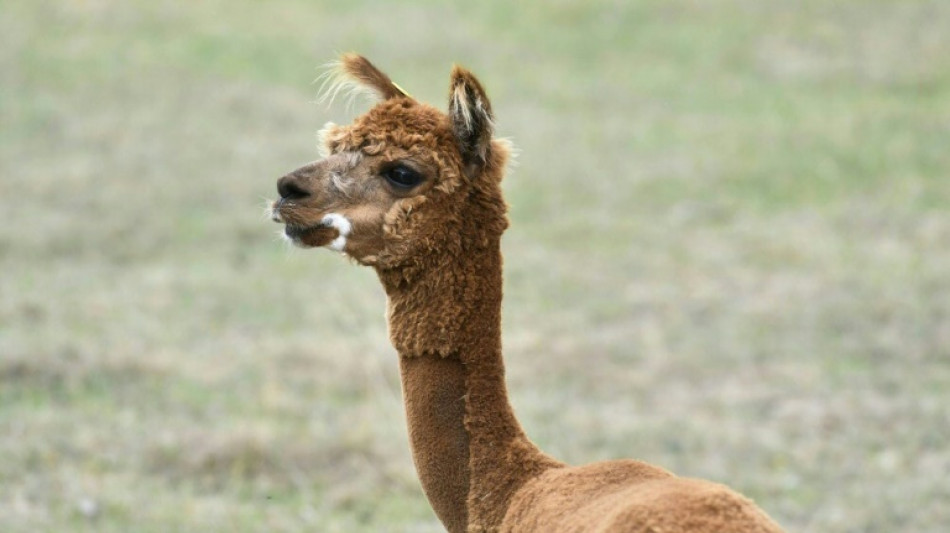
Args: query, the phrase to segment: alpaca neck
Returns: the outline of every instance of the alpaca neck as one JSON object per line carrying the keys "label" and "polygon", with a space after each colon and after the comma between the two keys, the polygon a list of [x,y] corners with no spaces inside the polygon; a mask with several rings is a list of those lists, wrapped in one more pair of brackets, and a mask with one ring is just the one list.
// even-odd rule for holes
{"label": "alpaca neck", "polygon": [[487,246],[475,247],[458,256],[440,261],[438,267],[421,271],[410,282],[392,272],[379,272],[389,298],[390,336],[400,356],[400,366],[413,458],[425,492],[436,513],[450,531],[465,531],[467,524],[490,530],[500,523],[512,495],[524,482],[558,463],[542,453],[527,439],[508,402],[501,349],[500,320],[502,281],[500,248],[497,237]]}

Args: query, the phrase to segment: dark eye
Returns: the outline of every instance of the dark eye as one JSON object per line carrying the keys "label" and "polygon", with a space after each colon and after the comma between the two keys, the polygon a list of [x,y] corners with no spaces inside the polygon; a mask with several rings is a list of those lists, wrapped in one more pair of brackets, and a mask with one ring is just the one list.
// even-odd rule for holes
{"label": "dark eye", "polygon": [[393,186],[400,189],[409,189],[421,183],[424,179],[422,175],[416,171],[404,165],[397,165],[383,171],[382,176]]}

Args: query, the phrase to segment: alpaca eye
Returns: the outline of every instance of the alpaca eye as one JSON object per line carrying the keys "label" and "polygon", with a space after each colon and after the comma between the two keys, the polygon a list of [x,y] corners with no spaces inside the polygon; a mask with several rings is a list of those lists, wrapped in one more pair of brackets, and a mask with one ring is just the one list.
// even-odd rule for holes
{"label": "alpaca eye", "polygon": [[390,184],[399,189],[409,189],[416,186],[423,181],[423,176],[414,170],[404,165],[398,165],[384,171],[382,175]]}

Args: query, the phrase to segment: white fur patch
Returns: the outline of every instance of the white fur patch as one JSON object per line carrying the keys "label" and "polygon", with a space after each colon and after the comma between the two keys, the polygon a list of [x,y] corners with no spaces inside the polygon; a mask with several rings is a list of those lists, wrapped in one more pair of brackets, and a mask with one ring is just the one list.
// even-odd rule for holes
{"label": "white fur patch", "polygon": [[324,225],[335,228],[339,232],[339,236],[329,243],[326,247],[339,252],[343,252],[352,227],[351,223],[344,215],[336,213],[331,213],[324,216],[321,222]]}
{"label": "white fur patch", "polygon": [[362,158],[362,154],[357,151],[346,151],[332,155],[327,158],[328,168],[330,183],[335,192],[345,197],[349,197],[353,194],[356,183],[346,175],[359,164]]}
{"label": "white fur patch", "polygon": [[470,106],[465,88],[463,85],[459,84],[453,89],[453,96],[454,110],[462,121],[464,125],[465,130],[470,132],[472,129],[472,118]]}
{"label": "white fur patch", "polygon": [[321,130],[317,131],[317,144],[318,152],[321,158],[326,158],[330,156],[330,153],[328,145],[330,141],[330,134],[339,126],[332,122],[326,122]]}

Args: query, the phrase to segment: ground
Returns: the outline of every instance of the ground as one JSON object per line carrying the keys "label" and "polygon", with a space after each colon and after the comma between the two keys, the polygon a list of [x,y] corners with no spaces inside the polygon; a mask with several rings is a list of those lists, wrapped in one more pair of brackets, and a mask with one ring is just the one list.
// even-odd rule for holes
{"label": "ground", "polygon": [[575,464],[620,456],[651,461],[684,475],[723,481],[753,498],[791,532],[942,532],[950,520],[950,58],[950,3],[939,1],[789,1],[483,2],[455,8],[438,3],[185,1],[0,2],[0,269],[0,531],[69,531],[439,531],[438,524],[420,492],[408,450],[394,353],[386,338],[383,295],[373,274],[327,252],[288,251],[261,212],[278,176],[316,157],[315,133],[326,120],[342,122],[361,110],[316,105],[318,66],[349,49],[365,53],[417,98],[443,104],[452,61],[478,72],[494,101],[499,131],[522,149],[518,164],[505,182],[513,224],[506,236],[505,341],[512,401],[529,434],[548,452]]}

